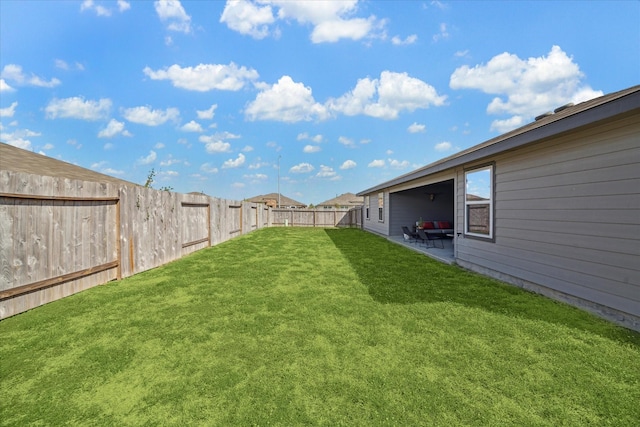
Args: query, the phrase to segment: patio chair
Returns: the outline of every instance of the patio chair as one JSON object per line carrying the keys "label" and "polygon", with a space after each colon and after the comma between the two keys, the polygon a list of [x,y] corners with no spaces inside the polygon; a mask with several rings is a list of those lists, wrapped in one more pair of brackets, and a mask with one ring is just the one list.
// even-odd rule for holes
{"label": "patio chair", "polygon": [[402,226],[403,235],[405,236],[404,238],[410,242],[417,242],[418,237],[416,233],[412,232],[407,226]]}
{"label": "patio chair", "polygon": [[432,242],[432,244],[434,248],[436,247],[435,242],[439,240],[441,244],[441,248],[444,249],[443,237],[441,236],[425,232],[423,229],[417,229],[418,236],[418,240],[419,239],[424,241],[426,246],[429,247],[429,242]]}

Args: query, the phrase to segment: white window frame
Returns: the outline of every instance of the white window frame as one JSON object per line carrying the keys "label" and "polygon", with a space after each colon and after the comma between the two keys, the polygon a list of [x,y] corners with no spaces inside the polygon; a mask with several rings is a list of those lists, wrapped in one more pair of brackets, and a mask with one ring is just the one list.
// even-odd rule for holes
{"label": "white window frame", "polygon": [[365,196],[365,218],[366,220],[370,220],[370,215],[369,211],[370,207],[370,198],[367,194],[367,196]]}
{"label": "white window frame", "polygon": [[[465,182],[464,213],[464,228],[465,236],[486,240],[494,241],[495,237],[494,224],[495,178],[495,164],[487,164],[469,169],[464,171]],[[469,177],[473,173],[488,171],[488,176],[489,180],[488,187],[488,194],[482,194],[483,197],[478,199],[468,197],[470,184]],[[469,216],[471,210],[485,205],[488,212],[488,234],[470,230],[472,223]]]}
{"label": "white window frame", "polygon": [[384,192],[379,192],[378,195],[378,221],[380,222],[384,222]]}

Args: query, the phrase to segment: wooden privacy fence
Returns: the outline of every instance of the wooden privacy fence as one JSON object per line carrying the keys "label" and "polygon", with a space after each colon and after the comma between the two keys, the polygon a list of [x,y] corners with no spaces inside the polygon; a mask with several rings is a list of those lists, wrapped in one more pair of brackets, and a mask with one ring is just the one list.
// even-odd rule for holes
{"label": "wooden privacy fence", "polygon": [[270,210],[260,204],[227,200],[196,194],[179,194],[131,185],[91,182],[4,171],[0,171],[0,319],[7,317],[106,282],[135,274],[167,263],[192,252],[271,225]]}
{"label": "wooden privacy fence", "polygon": [[272,209],[272,225],[277,226],[312,227],[362,227],[362,207],[355,207],[350,209],[337,210],[319,209],[312,210],[306,209]]}

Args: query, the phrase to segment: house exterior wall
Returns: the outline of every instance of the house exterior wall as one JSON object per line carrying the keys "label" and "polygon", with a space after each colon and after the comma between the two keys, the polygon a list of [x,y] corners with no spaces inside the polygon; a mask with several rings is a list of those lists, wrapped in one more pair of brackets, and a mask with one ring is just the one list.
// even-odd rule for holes
{"label": "house exterior wall", "polygon": [[363,229],[387,236],[389,235],[389,192],[385,190],[383,198],[384,202],[383,212],[384,216],[382,221],[379,220],[378,209],[378,192],[369,195],[369,218],[364,218],[363,223]]}
{"label": "house exterior wall", "polygon": [[[640,319],[640,166],[640,122],[635,115],[588,128],[501,154],[489,160],[495,162],[495,242],[469,238],[456,238],[456,258],[460,265],[510,282],[534,288],[539,285],[556,297],[585,301],[587,307],[603,313],[609,311],[623,319],[627,313]],[[464,168],[458,168],[456,224],[464,222]]]}
{"label": "house exterior wall", "polygon": [[390,235],[402,235],[402,226],[410,226],[415,225],[416,222],[422,215],[425,220],[428,219],[420,212],[425,212],[424,206],[426,202],[425,203],[424,197],[417,197],[412,193],[403,192],[399,193],[390,193]]}

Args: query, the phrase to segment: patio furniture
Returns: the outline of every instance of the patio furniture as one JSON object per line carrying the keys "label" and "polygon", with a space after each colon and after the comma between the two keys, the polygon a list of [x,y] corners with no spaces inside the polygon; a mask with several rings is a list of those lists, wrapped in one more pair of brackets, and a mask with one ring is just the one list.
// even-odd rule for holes
{"label": "patio furniture", "polygon": [[444,244],[442,240],[444,238],[440,235],[435,235],[430,233],[426,233],[424,229],[419,229],[417,230],[418,238],[419,239],[424,241],[426,246],[429,247],[429,242],[432,242],[432,246],[435,248],[436,247],[435,242],[439,240],[441,244],[441,248],[444,249]]}
{"label": "patio furniture", "polygon": [[402,226],[402,229],[405,240],[417,242],[417,239],[418,237],[416,233],[409,230],[410,229],[406,226]]}

